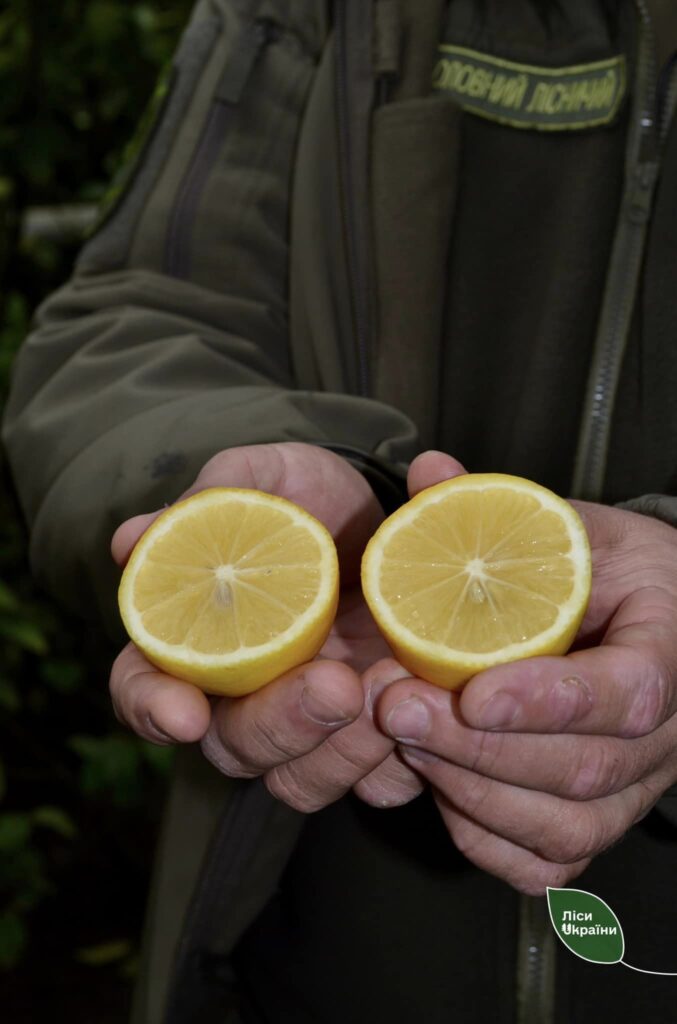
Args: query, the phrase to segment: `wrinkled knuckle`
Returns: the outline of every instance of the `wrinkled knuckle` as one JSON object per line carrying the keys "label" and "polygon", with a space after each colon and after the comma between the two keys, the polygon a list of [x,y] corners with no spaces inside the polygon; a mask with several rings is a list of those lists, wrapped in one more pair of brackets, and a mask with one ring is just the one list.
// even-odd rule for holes
{"label": "wrinkled knuckle", "polygon": [[583,807],[579,807],[567,817],[551,835],[545,838],[538,851],[541,856],[560,865],[567,865],[591,857],[606,845],[597,815]]}
{"label": "wrinkled knuckle", "polygon": [[672,683],[672,674],[668,667],[657,654],[645,658],[644,671],[632,697],[622,732],[623,738],[637,738],[655,731],[665,720],[670,710]]}
{"label": "wrinkled knuckle", "polygon": [[284,743],[276,731],[275,725],[260,716],[256,716],[251,721],[243,741],[243,754],[256,763],[269,761],[271,757],[279,759],[280,763],[287,761],[289,757],[294,755],[295,751],[289,749],[288,745]]}
{"label": "wrinkled knuckle", "polygon": [[575,760],[560,792],[561,796],[577,801],[586,801],[616,792],[619,786],[621,770],[621,761],[616,747],[595,739],[587,742],[579,757]]}
{"label": "wrinkled knuckle", "polygon": [[304,813],[311,813],[324,807],[327,803],[318,793],[314,793],[308,790],[306,780],[298,774],[292,763],[287,763],[271,770],[264,775],[264,783],[272,796],[292,809]]}
{"label": "wrinkled knuckle", "polygon": [[374,769],[375,765],[374,761],[361,752],[351,743],[347,741],[345,734],[335,733],[328,737],[324,744],[324,748],[333,751],[338,760],[342,770],[342,774],[352,781],[355,781]]}
{"label": "wrinkled knuckle", "polygon": [[470,739],[469,770],[491,774],[496,765],[500,762],[506,739],[506,733],[492,733],[482,730],[471,730]]}

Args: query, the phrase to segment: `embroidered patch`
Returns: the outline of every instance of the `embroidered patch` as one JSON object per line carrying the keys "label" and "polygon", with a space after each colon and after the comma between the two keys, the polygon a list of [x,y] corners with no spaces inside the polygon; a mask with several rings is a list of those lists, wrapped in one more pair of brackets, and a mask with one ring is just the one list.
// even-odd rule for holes
{"label": "embroidered patch", "polygon": [[433,73],[433,88],[452,94],[464,109],[478,115],[516,128],[554,131],[579,130],[610,123],[616,115],[626,92],[626,58],[621,55],[600,62],[568,67],[550,68],[521,64],[458,46],[444,44],[439,46],[439,57]]}

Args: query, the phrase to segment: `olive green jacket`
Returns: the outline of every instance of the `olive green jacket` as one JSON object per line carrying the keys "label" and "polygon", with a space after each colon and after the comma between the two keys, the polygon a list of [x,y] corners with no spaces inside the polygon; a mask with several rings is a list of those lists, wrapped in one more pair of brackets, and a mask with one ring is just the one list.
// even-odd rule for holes
{"label": "olive green jacket", "polygon": [[[78,261],[73,278],[44,304],[18,358],[3,434],[31,533],[31,559],[36,574],[50,592],[85,616],[98,615],[122,639],[115,601],[117,574],[109,555],[109,538],[122,520],[176,499],[215,452],[242,444],[294,440],[333,446],[364,471],[387,504],[397,492],[409,460],[438,439],[438,367],[461,113],[452,96],[432,92],[431,77],[445,6],[443,0],[378,0],[329,4],[323,0],[199,0],[135,161]],[[261,786],[224,780],[193,751],[181,752],[167,813],[151,901],[144,973],[135,1008],[135,1024],[212,1019],[175,990],[169,1016],[166,997],[173,977],[195,977],[200,954],[226,954],[265,901],[296,838],[301,817],[269,799]],[[655,491],[630,505],[677,524],[673,500],[677,411],[657,395],[662,418],[657,445],[655,406],[647,412],[645,451],[612,486],[603,483],[609,435],[596,427],[628,429],[612,399],[623,380],[612,382],[609,405],[599,417],[592,384],[583,411],[576,493],[613,501]],[[677,196],[656,182],[657,158],[644,152],[636,133],[615,246],[633,256],[622,265],[623,294],[650,296],[661,288],[677,260],[659,226],[677,209]],[[670,315],[658,313],[653,335],[660,338],[661,380],[668,391],[677,378],[677,348],[666,344]],[[619,353],[611,346],[619,377],[629,372],[624,345],[641,344],[640,325],[629,317]],[[677,36],[677,19],[667,3],[655,0],[661,40]],[[631,192],[634,175],[651,164],[648,187]],[[669,136],[664,158],[677,164],[677,140]],[[218,868],[204,855],[210,840],[219,852]],[[619,292],[611,268],[606,295]],[[661,209],[648,236],[649,212]],[[640,125],[638,103],[630,115]]]}

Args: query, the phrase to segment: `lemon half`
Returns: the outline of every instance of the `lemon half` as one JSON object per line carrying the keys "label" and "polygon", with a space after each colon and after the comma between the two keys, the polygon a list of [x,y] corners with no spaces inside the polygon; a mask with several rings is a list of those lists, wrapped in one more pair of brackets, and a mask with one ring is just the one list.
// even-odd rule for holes
{"label": "lemon half", "polygon": [[427,488],[393,514],[379,527],[365,550],[362,565],[362,589],[369,608],[398,660],[413,674],[451,690],[459,687],[475,674],[494,665],[538,655],[566,653],[576,635],[588,604],[591,582],[591,553],[585,527],[571,504],[530,480],[501,474],[467,474]]}
{"label": "lemon half", "polygon": [[209,488],[165,510],[139,540],[124,571],[119,590],[119,608],[129,636],[153,664],[172,675],[196,684],[207,692],[237,696],[252,692],[290,669],[313,658],[321,648],[334,622],[339,592],[338,558],[333,539],[325,527],[309,513],[288,500],[257,491],[232,488]]}

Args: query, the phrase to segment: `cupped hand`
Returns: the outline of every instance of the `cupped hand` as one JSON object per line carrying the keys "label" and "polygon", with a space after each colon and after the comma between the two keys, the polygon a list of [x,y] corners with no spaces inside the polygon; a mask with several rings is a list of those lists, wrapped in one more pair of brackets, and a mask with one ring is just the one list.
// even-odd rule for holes
{"label": "cupped hand", "polygon": [[432,788],[439,811],[455,844],[475,864],[527,893],[542,894],[547,886],[562,886],[578,875],[595,856],[621,838],[677,780],[677,531],[662,522],[626,511],[576,502],[589,534],[593,555],[593,586],[591,602],[572,653],[564,657],[539,657],[498,667],[477,675],[458,696],[416,679],[398,681],[379,698],[376,719],[385,734],[397,741],[400,755]]}
{"label": "cupped hand", "polygon": [[[318,658],[289,672],[247,698],[208,698],[196,687],[166,675],[151,665],[132,643],[123,650],[112,668],[110,688],[117,717],[142,737],[155,743],[200,742],[206,757],[227,775],[242,778],[261,776],[272,793],[291,806],[304,811],[318,810],[356,786],[363,799],[382,806],[406,802],[424,786],[419,776],[394,752],[395,742],[372,724],[373,701],[384,687],[407,674],[397,664],[381,660],[390,653],[363,601],[359,584],[359,563],[364,546],[384,516],[381,508],[362,475],[340,457],[327,450],[296,442],[228,449],[209,460],[185,496],[211,486],[234,486],[258,489],[288,498],[311,512],[327,526],[338,546],[342,591],[336,622]],[[131,519],[118,528],[111,545],[117,564],[124,565],[138,539],[160,512]]]}

